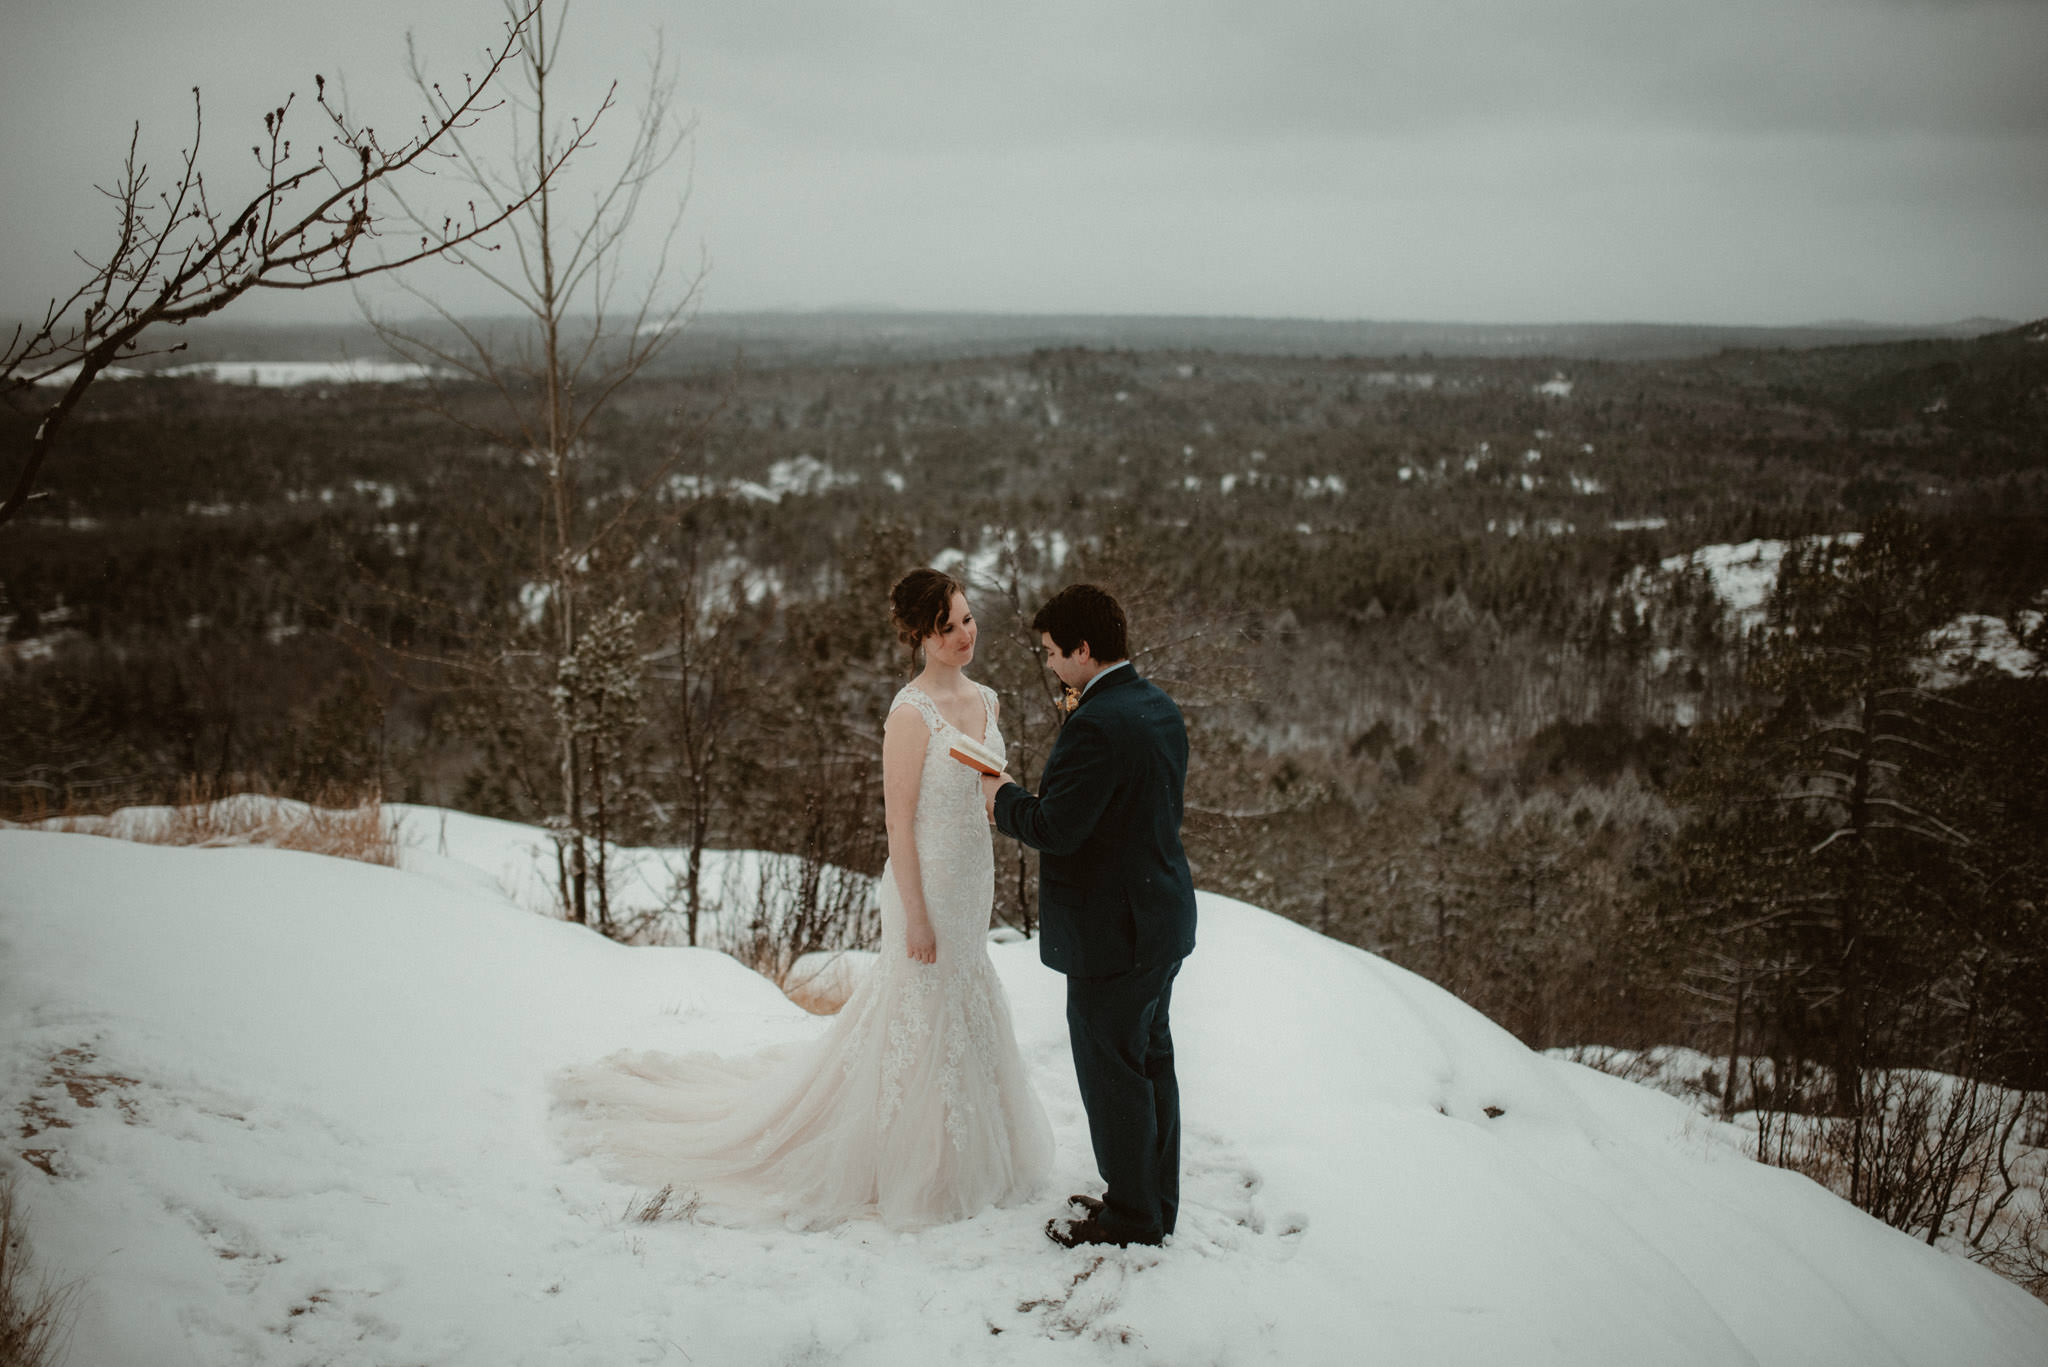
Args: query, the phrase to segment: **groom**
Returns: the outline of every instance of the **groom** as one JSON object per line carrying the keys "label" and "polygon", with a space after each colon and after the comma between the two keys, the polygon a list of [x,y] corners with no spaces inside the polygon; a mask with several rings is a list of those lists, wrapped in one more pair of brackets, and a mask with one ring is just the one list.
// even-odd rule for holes
{"label": "groom", "polygon": [[1136,673],[1128,658],[1125,615],[1114,597],[1093,585],[1070,585],[1043,605],[1034,618],[1051,670],[1078,698],[1046,761],[1036,797],[1004,774],[982,779],[992,818],[999,830],[1042,853],[1038,900],[1042,961],[1067,976],[1070,1041],[1104,1196],[1071,1198],[1083,1218],[1048,1222],[1047,1235],[1059,1244],[1158,1244],[1174,1230],[1178,1201],[1180,1119],[1168,1012],[1175,975],[1194,945],[1195,905],[1190,870],[1179,838],[1189,745],[1181,712],[1162,690]]}

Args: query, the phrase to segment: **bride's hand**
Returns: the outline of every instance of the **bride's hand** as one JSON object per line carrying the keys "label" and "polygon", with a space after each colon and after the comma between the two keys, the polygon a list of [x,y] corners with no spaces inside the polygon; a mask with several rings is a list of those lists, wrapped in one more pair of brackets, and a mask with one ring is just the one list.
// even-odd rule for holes
{"label": "bride's hand", "polygon": [[906,925],[906,935],[908,958],[918,962],[932,965],[936,960],[936,942],[935,933],[927,920]]}

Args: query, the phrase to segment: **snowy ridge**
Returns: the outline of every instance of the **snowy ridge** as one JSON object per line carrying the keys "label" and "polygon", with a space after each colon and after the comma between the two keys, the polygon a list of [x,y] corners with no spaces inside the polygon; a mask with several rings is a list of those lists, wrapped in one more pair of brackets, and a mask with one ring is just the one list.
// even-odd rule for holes
{"label": "snowy ridge", "polygon": [[[1852,532],[1799,541],[1758,540],[1737,544],[1705,545],[1685,554],[1663,559],[1655,576],[1640,568],[1631,575],[1624,588],[1642,604],[1663,582],[1685,573],[1701,573],[1740,633],[1764,624],[1768,601],[1784,559],[1795,548],[1818,544],[1855,546],[1862,535]],[[1958,682],[1975,664],[2020,677],[2039,667],[2041,662],[2017,640],[2006,621],[1983,614],[1965,614],[1932,632],[1926,642],[1931,656],[1930,680],[1940,687]],[[2044,613],[2032,609],[2017,615],[2023,631],[2037,627]]]}
{"label": "snowy ridge", "polygon": [[[1735,1133],[1650,1090],[1539,1055],[1422,979],[1245,904],[1204,894],[1200,946],[1183,973],[1174,1006],[1186,1124],[1181,1231],[1170,1248],[1094,1253],[1053,1249],[1039,1229],[1065,1192],[1093,1189],[1092,1163],[1066,1052],[1061,984],[1026,942],[991,947],[1061,1149],[1047,1201],[907,1237],[861,1222],[816,1235],[623,1218],[649,1195],[608,1184],[555,1147],[544,1089],[553,1070],[623,1048],[734,1051],[810,1038],[823,1028],[761,978],[714,951],[627,948],[517,906],[502,885],[541,832],[450,817],[447,838],[390,870],[279,850],[163,848],[47,831],[0,830],[0,1037],[29,1227],[44,1265],[85,1283],[73,1357],[80,1363],[939,1363],[2036,1364],[2048,1335],[2048,1309],[1984,1270],[1892,1232],[1799,1176],[1749,1163]],[[412,808],[408,829],[434,831],[433,811]]]}
{"label": "snowy ridge", "polygon": [[[380,383],[415,383],[450,373],[417,363],[350,358],[332,361],[270,361],[248,360],[190,362],[149,372],[130,367],[108,366],[99,372],[97,379],[112,380],[137,379],[149,375],[170,379],[197,378],[221,383],[273,388],[318,384]],[[55,372],[36,383],[50,386],[69,385],[79,372],[75,364]]]}
{"label": "snowy ridge", "polygon": [[204,361],[164,368],[159,374],[168,378],[202,378],[220,383],[267,387],[292,387],[311,384],[362,383],[418,383],[443,372],[419,363],[354,359],[331,361]]}

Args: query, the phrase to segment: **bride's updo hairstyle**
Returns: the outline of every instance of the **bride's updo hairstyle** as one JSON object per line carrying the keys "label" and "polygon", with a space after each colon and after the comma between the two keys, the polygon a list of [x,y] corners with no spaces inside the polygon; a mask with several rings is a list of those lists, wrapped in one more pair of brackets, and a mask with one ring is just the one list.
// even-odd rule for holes
{"label": "bride's updo hairstyle", "polygon": [[903,576],[891,589],[891,617],[899,641],[909,653],[911,670],[915,673],[918,651],[925,638],[943,632],[949,624],[952,597],[965,588],[952,576],[928,567],[920,567]]}

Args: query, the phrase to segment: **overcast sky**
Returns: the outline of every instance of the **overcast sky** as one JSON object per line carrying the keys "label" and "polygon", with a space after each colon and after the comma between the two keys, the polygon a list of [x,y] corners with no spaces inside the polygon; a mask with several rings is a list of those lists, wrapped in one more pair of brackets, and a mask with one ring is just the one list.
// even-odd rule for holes
{"label": "overcast sky", "polygon": [[[606,77],[640,87],[658,26],[679,62],[681,100],[697,117],[685,254],[710,261],[703,304],[715,310],[868,306],[980,311],[1211,314],[1470,321],[1908,322],[2048,315],[2048,0],[1237,0],[846,1],[582,0],[571,13],[565,107],[591,107]],[[472,70],[502,19],[496,0],[0,0],[0,310],[28,311],[76,280],[67,252],[101,250],[114,230],[91,184],[112,182],[133,120],[159,169],[189,140],[190,86],[204,89],[210,184],[243,185],[263,111],[324,73],[365,120],[396,130],[419,112],[403,76],[407,30],[437,76]],[[263,317],[353,317],[345,292],[266,301]],[[496,308],[472,278],[445,273],[425,283],[459,310]]]}

